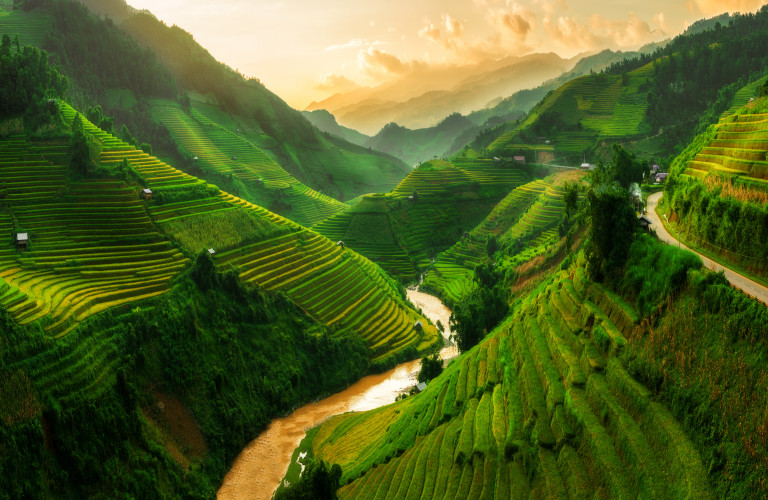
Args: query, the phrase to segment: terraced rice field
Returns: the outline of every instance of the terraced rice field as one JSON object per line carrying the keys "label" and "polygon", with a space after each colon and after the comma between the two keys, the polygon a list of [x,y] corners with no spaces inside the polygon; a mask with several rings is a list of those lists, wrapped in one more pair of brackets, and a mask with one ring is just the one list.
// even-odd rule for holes
{"label": "terraced rice field", "polygon": [[[221,191],[127,145],[84,121],[84,129],[101,143],[101,165],[120,164],[125,157],[153,191],[154,200],[140,200],[139,189],[112,178],[93,179],[67,184],[64,164],[69,144],[65,141],[32,143],[22,136],[4,139],[0,148],[0,192],[8,208],[0,210],[0,231],[30,233],[30,249],[17,251],[9,238],[0,249],[0,302],[22,324],[42,318],[50,335],[60,336],[70,332],[81,320],[104,309],[158,295],[168,290],[171,280],[191,262],[170,242],[172,222],[201,220],[239,211],[259,220],[258,233],[273,236],[245,244],[234,244],[215,255],[215,264],[221,268],[238,267],[242,279],[268,289],[282,290],[312,316],[343,331],[355,330],[380,358],[411,345],[423,350],[441,340],[435,328],[404,304],[394,283],[375,265],[351,250],[344,250],[326,238],[276,214]],[[201,196],[187,201],[164,204],[156,202],[158,195],[180,189],[192,189]],[[64,118],[70,123],[76,111],[62,104]],[[420,331],[413,328],[417,319],[427,326]]]}
{"label": "terraced rice field", "polygon": [[668,410],[653,399],[650,391],[632,378],[618,360],[627,333],[636,326],[637,314],[618,297],[590,283],[577,268],[569,279],[567,271],[559,274],[517,308],[514,314],[480,344],[454,361],[422,393],[374,411],[336,416],[321,426],[311,444],[316,457],[341,465],[343,473],[339,498],[638,498],[710,498],[706,470],[694,448]]}
{"label": "terraced rice field", "polygon": [[[453,164],[442,161],[429,162],[414,170],[388,195],[373,195],[365,197],[346,213],[337,215],[315,226],[317,231],[333,240],[340,240],[353,249],[378,263],[391,274],[406,279],[415,279],[418,268],[425,269],[430,263],[430,252],[448,247],[467,229],[471,228],[489,212],[496,202],[517,186],[525,182],[527,176],[520,169],[501,166],[492,160],[478,159],[462,159]],[[446,233],[447,228],[455,228],[454,232]]]}
{"label": "terraced rice field", "polygon": [[321,235],[302,228],[275,238],[216,254],[215,263],[220,268],[236,266],[243,281],[258,284],[266,289],[283,291],[312,316],[341,330],[352,330],[361,336],[373,350],[376,357],[382,357],[410,345],[423,350],[441,341],[435,327],[428,325],[420,332],[413,326],[418,319],[427,324],[421,316],[406,308],[393,283],[377,266],[350,249],[345,249]]}
{"label": "terraced rice field", "polygon": [[739,182],[755,188],[768,190],[768,160],[766,156],[768,152],[768,113],[749,114],[747,109],[747,113],[732,114],[725,116],[715,125],[714,136],[688,164],[685,172],[686,176],[702,179],[710,174],[736,178]]}
{"label": "terraced rice field", "polygon": [[489,147],[490,151],[507,156],[517,151],[540,146],[533,144],[521,144],[520,133],[533,126],[540,116],[551,113],[561,118],[570,128],[551,138],[555,152],[567,154],[579,154],[602,138],[633,137],[648,132],[647,127],[643,122],[647,106],[646,92],[641,91],[641,85],[653,74],[653,62],[629,73],[627,81],[623,82],[620,75],[587,75],[572,80],[561,86],[532,110],[527,119],[517,127],[508,131],[495,140]]}
{"label": "terraced rice field", "polygon": [[[136,188],[117,180],[93,179],[67,185],[65,181],[65,161],[68,145],[66,141],[31,142],[22,136],[3,139],[0,148],[0,188],[8,207],[0,219],[7,238],[0,253],[0,302],[22,325],[46,317],[48,334],[61,337],[87,317],[110,307],[158,295],[168,290],[171,279],[189,262],[154,226]],[[16,232],[27,232],[30,238],[29,249],[17,250],[10,236]]]}
{"label": "terraced rice field", "polygon": [[470,293],[475,286],[473,279],[475,267],[487,258],[486,242],[489,237],[494,236],[503,244],[512,246],[519,245],[522,250],[511,258],[504,261],[502,265],[515,267],[546,251],[547,246],[555,243],[558,239],[557,226],[562,218],[563,210],[563,195],[561,186],[553,183],[537,180],[518,187],[502,200],[485,220],[470,232],[468,237],[463,238],[449,249],[439,255],[424,281],[425,288],[431,290],[454,304]]}
{"label": "terraced rice field", "polygon": [[417,272],[406,250],[399,246],[391,228],[388,213],[382,213],[375,211],[368,212],[363,207],[368,203],[364,202],[348,211],[330,218],[313,227],[314,230],[333,241],[341,241],[346,245],[378,264],[392,275],[398,277],[412,277]]}
{"label": "terraced rice field", "polygon": [[194,109],[188,114],[183,111],[174,103],[159,101],[153,108],[153,115],[168,128],[181,146],[192,155],[197,157],[199,166],[204,170],[210,170],[225,176],[232,175],[250,187],[257,197],[251,201],[264,203],[273,198],[281,199],[280,207],[283,214],[302,224],[309,226],[346,209],[346,205],[328,196],[311,189],[297,180],[260,149],[238,135],[213,122]]}
{"label": "terraced rice field", "polygon": [[25,12],[22,10],[4,11],[0,8],[0,35],[7,34],[13,39],[18,35],[21,46],[29,45],[39,47],[43,45],[53,25],[53,17],[36,12]]}

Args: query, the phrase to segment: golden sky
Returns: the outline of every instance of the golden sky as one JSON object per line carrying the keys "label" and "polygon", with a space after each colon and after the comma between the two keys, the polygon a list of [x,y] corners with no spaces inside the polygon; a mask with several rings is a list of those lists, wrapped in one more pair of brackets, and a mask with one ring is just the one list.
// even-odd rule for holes
{"label": "golden sky", "polygon": [[678,34],[695,20],[725,12],[754,11],[768,0],[623,0],[605,1],[571,0],[235,0],[127,0],[135,8],[148,9],[167,24],[175,24],[189,32],[218,59],[249,77],[256,77],[296,109],[337,92],[382,83],[421,68],[443,65],[469,64],[511,55],[523,55],[535,52],[554,52],[564,57],[607,48],[628,50]]}

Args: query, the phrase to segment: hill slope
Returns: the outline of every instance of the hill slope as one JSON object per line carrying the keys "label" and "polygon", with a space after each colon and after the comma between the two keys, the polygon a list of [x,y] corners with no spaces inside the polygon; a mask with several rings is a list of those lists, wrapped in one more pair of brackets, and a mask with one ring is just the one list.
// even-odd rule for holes
{"label": "hill slope", "polygon": [[530,175],[524,169],[501,166],[491,161],[464,161],[453,164],[440,160],[434,160],[418,166],[389,195],[370,195],[365,197],[350,210],[325,220],[312,228],[334,240],[339,240],[377,262],[386,270],[406,282],[414,280],[429,264],[431,258],[457,240],[464,232],[478,223],[509,190],[525,182]]}
{"label": "hill slope", "polygon": [[[0,30],[11,34],[36,30],[39,35],[28,40],[48,49],[73,83],[70,95],[80,106],[101,104],[106,115],[115,117],[115,130],[125,123],[142,142],[152,142],[157,152],[184,169],[193,169],[182,159],[199,155],[161,137],[163,131],[155,125],[146,100],[162,97],[161,107],[168,107],[168,98],[194,107],[208,118],[265,152],[299,181],[338,199],[348,199],[372,191],[388,191],[407,174],[407,167],[395,158],[361,149],[343,140],[329,141],[298,112],[290,108],[255,79],[248,80],[218,62],[181,29],[164,25],[147,12],[137,12],[122,1],[99,0],[87,3],[96,13],[108,13],[120,22],[119,26],[92,15],[80,4],[66,0],[43,3],[28,2],[22,7],[29,12],[16,11],[0,18]],[[81,47],[88,44],[100,47],[99,51],[81,51]],[[121,59],[127,61],[121,66],[115,63]]]}
{"label": "hill slope", "polygon": [[[1,215],[5,230],[30,234],[30,252],[15,250],[8,241],[2,253],[2,304],[18,322],[28,323],[41,319],[50,335],[60,336],[72,330],[82,320],[105,309],[167,292],[171,280],[191,262],[186,257],[208,248],[216,248],[215,264],[225,269],[235,264],[243,281],[283,291],[313,317],[340,330],[353,330],[368,342],[378,358],[411,346],[423,350],[439,340],[434,327],[429,326],[420,332],[412,327],[419,317],[406,307],[397,289],[378,267],[350,250],[343,250],[332,242],[288,220],[221,191],[217,187],[183,173],[109,135],[85,121],[85,128],[97,146],[100,165],[119,178],[89,179],[73,184],[65,183],[67,144],[60,141],[33,143],[21,136],[4,140],[4,172],[0,178],[8,205]],[[139,199],[137,186],[131,187],[118,177],[126,168],[154,192],[148,204]],[[63,104],[64,121],[71,122],[76,111]],[[169,237],[179,243],[183,252],[169,242]]]}
{"label": "hill slope", "polygon": [[474,281],[474,268],[490,258],[488,244],[489,239],[494,239],[502,250],[495,266],[506,274],[508,268],[511,273],[520,265],[548,252],[562,238],[558,233],[558,225],[563,219],[563,197],[562,184],[566,179],[578,177],[578,172],[565,172],[546,179],[533,181],[516,188],[495,206],[492,212],[466,236],[436,258],[419,289],[433,293],[451,305],[460,302],[477,285]]}
{"label": "hill slope", "polygon": [[423,393],[379,410],[336,417],[321,427],[312,444],[316,456],[341,465],[348,484],[339,491],[342,498],[368,497],[383,489],[388,497],[420,492],[422,498],[435,498],[447,494],[465,498],[519,498],[591,496],[597,491],[612,497],[711,497],[706,469],[694,446],[668,409],[653,400],[650,391],[631,377],[620,360],[620,354],[628,348],[626,339],[635,327],[636,313],[598,286],[589,284],[577,270],[573,281],[564,273],[558,274],[528,297],[485,341],[453,362]]}

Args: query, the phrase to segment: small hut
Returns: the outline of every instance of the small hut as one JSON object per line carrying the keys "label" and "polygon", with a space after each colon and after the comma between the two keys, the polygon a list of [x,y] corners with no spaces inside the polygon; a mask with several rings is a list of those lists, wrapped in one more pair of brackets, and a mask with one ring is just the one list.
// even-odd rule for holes
{"label": "small hut", "polygon": [[208,251],[208,254],[212,257],[214,256],[216,252],[215,251],[213,248],[210,248],[206,251]]}
{"label": "small hut", "polygon": [[664,172],[660,172],[655,175],[655,182],[656,184],[663,183],[667,180],[668,173]]}
{"label": "small hut", "polygon": [[652,221],[645,216],[643,215],[642,215],[637,218],[639,224],[643,229],[646,233],[650,231],[650,226],[652,225]]}
{"label": "small hut", "polygon": [[341,250],[344,250],[345,246],[345,243],[343,241],[339,240],[337,243],[337,246],[341,248]]}
{"label": "small hut", "polygon": [[417,320],[414,324],[414,329],[418,331],[420,331],[423,329],[423,325],[421,321],[422,320]]}
{"label": "small hut", "polygon": [[525,163],[525,156],[517,155],[513,157],[513,160],[518,163]]}
{"label": "small hut", "polygon": [[152,190],[148,188],[143,188],[139,193],[140,198],[146,200],[148,200],[152,198]]}
{"label": "small hut", "polygon": [[16,233],[15,241],[18,249],[24,249],[28,248],[29,240],[29,238],[28,233]]}
{"label": "small hut", "polygon": [[416,387],[417,392],[420,393],[424,391],[426,389],[427,385],[425,382],[419,382]]}

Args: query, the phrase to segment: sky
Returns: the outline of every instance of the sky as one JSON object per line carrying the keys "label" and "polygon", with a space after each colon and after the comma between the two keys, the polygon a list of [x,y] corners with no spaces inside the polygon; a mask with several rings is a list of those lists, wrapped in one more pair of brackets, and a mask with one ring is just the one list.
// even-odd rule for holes
{"label": "sky", "polygon": [[168,25],[177,25],[187,31],[216,58],[247,76],[257,78],[296,109],[304,109],[310,102],[360,86],[374,86],[423,68],[480,63],[485,60],[541,52],[554,52],[563,57],[604,49],[629,50],[677,35],[696,20],[726,12],[755,11],[768,0],[526,0],[220,0],[127,0],[134,8],[149,10]]}

